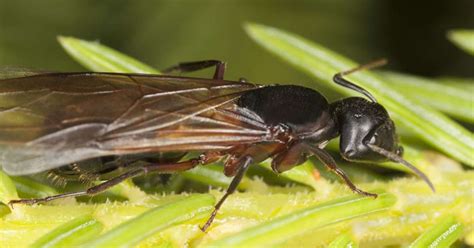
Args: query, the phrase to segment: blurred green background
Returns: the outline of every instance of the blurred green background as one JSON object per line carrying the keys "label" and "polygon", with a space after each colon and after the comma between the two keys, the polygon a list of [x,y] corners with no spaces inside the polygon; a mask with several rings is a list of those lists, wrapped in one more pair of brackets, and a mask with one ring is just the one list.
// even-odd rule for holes
{"label": "blurred green background", "polygon": [[0,66],[17,66],[56,71],[74,71],[83,70],[80,66],[68,58],[56,41],[56,35],[74,36],[83,39],[96,40],[137,58],[159,69],[181,62],[206,59],[220,59],[228,62],[227,80],[245,77],[254,82],[271,83],[308,83],[310,79],[269,54],[252,42],[243,31],[242,24],[246,22],[256,22],[284,29],[311,39],[360,62],[366,62],[376,58],[385,57],[391,62],[387,68],[426,76],[452,75],[474,77],[474,62],[472,58],[452,45],[446,38],[446,31],[455,28],[474,28],[474,0],[448,1],[412,1],[394,0],[388,1],[366,0],[349,1],[337,0],[278,0],[274,1],[254,0],[160,0],[137,0],[133,1],[119,0],[98,1],[94,0],[46,0],[42,1],[28,0],[0,0]]}

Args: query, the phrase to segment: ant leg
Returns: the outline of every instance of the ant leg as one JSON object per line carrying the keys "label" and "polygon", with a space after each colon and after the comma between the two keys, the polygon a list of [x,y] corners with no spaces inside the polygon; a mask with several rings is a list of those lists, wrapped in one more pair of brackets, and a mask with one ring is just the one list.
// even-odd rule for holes
{"label": "ant leg", "polygon": [[271,166],[272,170],[277,173],[281,173],[287,171],[300,164],[306,161],[308,156],[307,153],[307,149],[303,142],[293,142],[287,147],[281,151],[277,154],[273,156]]}
{"label": "ant leg", "polygon": [[323,164],[343,179],[350,189],[359,194],[376,198],[377,194],[367,192],[360,189],[355,186],[348,177],[343,170],[338,167],[334,159],[325,151],[321,149],[314,147],[308,145],[307,147]]}
{"label": "ant leg", "polygon": [[205,61],[186,62],[180,63],[177,65],[170,67],[166,69],[162,70],[162,72],[167,73],[174,72],[172,71],[185,72],[190,72],[199,70],[215,66],[215,72],[213,78],[219,80],[223,80],[226,64],[225,62],[217,60],[203,60]]}
{"label": "ant leg", "polygon": [[232,180],[225,194],[224,195],[218,202],[215,206],[214,210],[209,218],[205,224],[201,228],[201,229],[204,233],[209,227],[212,223],[218,211],[228,196],[235,192],[236,189],[245,174],[245,173],[252,162],[253,161],[252,157],[248,156],[244,156],[246,157],[243,157],[240,164],[240,168],[238,169],[237,173]]}
{"label": "ant leg", "polygon": [[372,68],[381,66],[386,64],[388,62],[384,59],[380,59],[351,69],[346,71],[340,72],[334,75],[333,80],[335,83],[355,91],[364,95],[369,98],[372,102],[377,102],[377,101],[368,91],[361,87],[343,78],[343,76],[345,76],[361,70],[370,69]]}
{"label": "ant leg", "polygon": [[152,172],[168,173],[187,170],[191,169],[200,164],[205,163],[208,158],[204,155],[196,159],[189,159],[191,160],[176,163],[164,164],[152,164],[127,172],[88,189],[83,191],[73,192],[55,195],[42,198],[30,199],[25,199],[13,200],[8,203],[11,207],[14,204],[26,204],[30,205],[33,204],[46,202],[62,198],[71,197],[90,195],[94,195],[102,192],[120,183],[129,178],[132,178],[142,174],[146,174]]}
{"label": "ant leg", "polygon": [[69,197],[74,197],[78,196],[91,195],[99,193],[129,178],[135,177],[143,172],[141,169],[136,169],[120,175],[105,182],[95,186],[83,191],[74,192],[66,193],[50,196],[44,197],[45,198],[26,199],[12,200],[8,203],[11,207],[14,204],[25,204],[29,205],[46,202],[58,199]]}

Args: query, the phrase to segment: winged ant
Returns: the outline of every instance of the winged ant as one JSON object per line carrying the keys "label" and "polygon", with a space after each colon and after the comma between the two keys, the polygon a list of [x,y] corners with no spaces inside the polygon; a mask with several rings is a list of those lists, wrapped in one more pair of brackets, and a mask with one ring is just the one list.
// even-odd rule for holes
{"label": "winged ant", "polygon": [[[152,75],[117,73],[45,73],[0,79],[0,162],[5,172],[11,175],[27,175],[47,171],[59,174],[81,174],[87,161],[113,156],[123,159],[101,166],[89,166],[86,171],[97,179],[103,179],[102,175],[120,168],[121,174],[83,191],[60,194],[38,199],[12,200],[10,204],[34,204],[66,197],[97,194],[129,178],[150,173],[169,173],[183,171],[220,160],[224,161],[224,174],[233,178],[223,197],[219,200],[208,220],[201,229],[207,230],[226,198],[234,192],[250,165],[272,157],[272,169],[277,173],[287,171],[314,156],[335,173],[355,192],[362,195],[374,197],[378,195],[358,189],[338,166],[330,154],[323,149],[329,140],[340,136],[340,152],[343,158],[350,161],[370,162],[395,161],[408,167],[420,177],[434,190],[433,185],[423,173],[402,158],[402,149],[398,144],[394,123],[385,109],[369,92],[344,78],[347,74],[381,65],[385,61],[376,61],[335,75],[333,79],[335,83],[360,93],[367,98],[351,97],[330,103],[317,90],[293,85],[258,85],[244,81],[224,81],[225,62],[214,60],[183,63],[166,70],[186,72],[215,66],[215,72],[212,79],[162,75]],[[199,151],[201,156],[183,161],[152,162],[138,167],[128,166],[129,162],[141,159],[149,154],[174,151],[181,152]]]}

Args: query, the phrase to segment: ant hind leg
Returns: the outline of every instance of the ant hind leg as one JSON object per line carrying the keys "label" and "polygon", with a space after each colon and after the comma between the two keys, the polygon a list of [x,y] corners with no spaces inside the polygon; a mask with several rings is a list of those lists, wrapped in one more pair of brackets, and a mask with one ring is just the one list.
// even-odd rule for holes
{"label": "ant hind leg", "polygon": [[8,203],[11,207],[14,204],[25,204],[30,205],[34,204],[47,202],[58,199],[69,197],[73,197],[89,195],[94,195],[103,192],[112,187],[126,180],[126,179],[149,173],[151,172],[168,173],[187,170],[191,169],[198,165],[204,163],[203,159],[208,159],[210,158],[201,157],[200,158],[187,160],[182,162],[165,164],[152,164],[139,168],[129,171],[116,177],[106,181],[102,183],[82,191],[66,193],[51,196],[43,197],[45,198],[26,199],[12,200]]}

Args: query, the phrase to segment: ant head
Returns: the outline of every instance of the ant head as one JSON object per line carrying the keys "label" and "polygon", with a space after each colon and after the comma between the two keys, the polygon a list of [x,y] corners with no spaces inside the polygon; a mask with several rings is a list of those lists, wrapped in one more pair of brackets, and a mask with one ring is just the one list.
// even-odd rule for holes
{"label": "ant head", "polygon": [[365,162],[371,161],[376,162],[388,160],[387,156],[373,150],[374,146],[399,156],[402,156],[402,148],[399,146],[394,124],[384,107],[377,103],[368,101],[362,98],[356,97],[341,100],[336,108],[340,133],[340,151],[342,156],[347,160]]}
{"label": "ant head", "polygon": [[342,156],[347,160],[361,162],[380,162],[388,160],[402,164],[411,170],[425,181],[434,192],[435,190],[433,185],[426,175],[411,164],[402,158],[403,148],[399,146],[394,124],[383,106],[375,102],[370,102],[362,98],[352,97],[336,102],[331,105],[333,113],[336,119],[340,134],[340,151]]}
{"label": "ant head", "polygon": [[398,143],[394,124],[384,107],[377,103],[376,99],[367,91],[363,88],[351,82],[343,77],[358,71],[371,68],[385,64],[387,60],[379,60],[368,64],[362,65],[344,72],[337,73],[333,78],[334,82],[342,86],[362,94],[372,101],[370,102],[360,97],[351,97],[331,104],[331,110],[337,123],[340,135],[340,152],[345,159],[353,161],[366,162],[376,162],[388,160],[402,164],[411,170],[425,181],[434,192],[434,187],[426,175],[402,158],[403,149]]}

